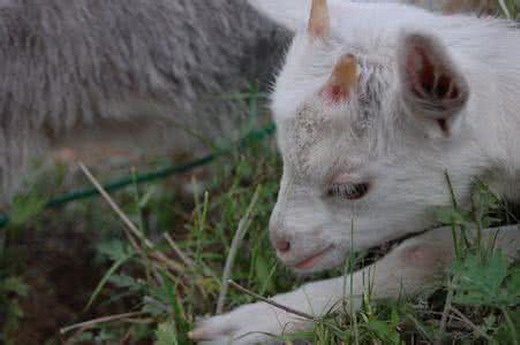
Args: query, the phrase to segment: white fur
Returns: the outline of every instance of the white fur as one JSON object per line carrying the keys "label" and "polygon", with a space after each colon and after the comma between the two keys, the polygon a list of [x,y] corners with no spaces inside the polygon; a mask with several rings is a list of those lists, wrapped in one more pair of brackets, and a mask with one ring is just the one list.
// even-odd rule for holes
{"label": "white fur", "polygon": [[[279,259],[302,273],[318,271],[341,264],[351,250],[366,249],[434,226],[436,206],[448,206],[452,202],[446,176],[451,179],[457,200],[463,205],[470,203],[472,183],[478,178],[506,197],[516,198],[517,191],[511,188],[513,181],[520,181],[520,47],[520,33],[510,22],[494,19],[479,19],[469,16],[443,16],[414,7],[390,3],[355,3],[339,0],[329,0],[332,39],[320,41],[309,38],[305,30],[309,1],[264,1],[252,2],[276,21],[296,31],[296,36],[277,81],[272,98],[272,109],[278,129],[278,143],[285,162],[279,197],[271,218],[272,243],[290,243],[290,250],[279,251]],[[428,234],[404,242],[399,248],[379,262],[374,281],[376,297],[397,297],[401,285],[410,293],[431,285],[430,277],[437,267],[444,268],[452,256],[451,236],[447,230],[432,230]],[[448,70],[461,94],[469,97],[462,107],[449,107],[444,111],[425,109],[407,85],[405,60],[411,43],[413,48],[425,46],[442,70]],[[253,330],[280,334],[294,318],[261,303],[242,307],[229,314],[209,320],[195,331],[195,336],[208,337],[218,343],[220,337],[231,332],[236,336]],[[369,79],[377,102],[370,103],[368,108],[354,97],[349,102],[331,105],[320,94],[328,79],[336,61],[344,54],[353,54],[363,66],[362,77]],[[318,315],[343,298],[345,292],[338,288],[345,277],[311,284],[302,289],[273,298],[292,307]],[[364,198],[354,201],[326,195],[332,181],[345,179],[353,183],[371,183],[370,191]],[[353,291],[358,294],[363,292],[360,275],[367,274],[369,268],[353,275]],[[256,335],[239,339],[235,344],[248,344],[263,340],[266,336]],[[520,238],[517,229],[510,229],[509,240],[516,244]],[[325,250],[323,254],[304,267],[297,264]],[[447,132],[438,124],[437,119],[446,119]],[[407,257],[410,246],[417,248]]]}

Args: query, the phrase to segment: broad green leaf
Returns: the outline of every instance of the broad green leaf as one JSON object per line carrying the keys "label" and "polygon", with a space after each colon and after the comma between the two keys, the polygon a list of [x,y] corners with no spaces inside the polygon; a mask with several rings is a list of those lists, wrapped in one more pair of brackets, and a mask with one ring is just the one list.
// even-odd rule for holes
{"label": "broad green leaf", "polygon": [[155,339],[154,345],[178,345],[176,328],[174,322],[166,322],[159,325],[155,333]]}
{"label": "broad green leaf", "polygon": [[20,278],[18,277],[9,277],[0,282],[0,292],[3,293],[13,293],[21,297],[25,297],[28,295],[29,289],[28,285]]}

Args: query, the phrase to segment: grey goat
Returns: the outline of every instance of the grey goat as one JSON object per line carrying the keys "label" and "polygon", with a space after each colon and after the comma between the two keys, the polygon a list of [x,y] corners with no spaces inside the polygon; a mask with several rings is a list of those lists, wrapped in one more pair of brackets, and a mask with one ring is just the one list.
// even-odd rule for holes
{"label": "grey goat", "polygon": [[244,88],[248,81],[262,79],[269,76],[288,35],[266,19],[259,18],[243,0],[10,0],[0,2],[0,71],[2,78],[0,85],[0,203],[5,202],[27,177],[28,167],[35,158],[47,157],[48,153],[66,148],[87,155],[109,155],[111,151],[142,151],[153,153],[197,147],[194,139],[178,127],[193,129],[205,136],[214,137],[236,127],[237,119],[243,114],[239,103],[225,100],[225,96]]}

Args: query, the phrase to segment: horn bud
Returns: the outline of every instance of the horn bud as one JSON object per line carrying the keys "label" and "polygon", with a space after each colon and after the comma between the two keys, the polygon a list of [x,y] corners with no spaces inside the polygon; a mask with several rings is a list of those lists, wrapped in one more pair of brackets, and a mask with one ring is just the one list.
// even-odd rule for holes
{"label": "horn bud", "polygon": [[353,55],[347,54],[342,56],[336,64],[330,77],[323,91],[324,96],[333,102],[338,103],[349,99],[351,95],[351,91],[357,83],[359,78],[360,72],[357,60]]}
{"label": "horn bud", "polygon": [[311,13],[308,26],[308,32],[311,37],[319,38],[328,36],[330,29],[330,21],[327,3],[327,0],[312,0]]}

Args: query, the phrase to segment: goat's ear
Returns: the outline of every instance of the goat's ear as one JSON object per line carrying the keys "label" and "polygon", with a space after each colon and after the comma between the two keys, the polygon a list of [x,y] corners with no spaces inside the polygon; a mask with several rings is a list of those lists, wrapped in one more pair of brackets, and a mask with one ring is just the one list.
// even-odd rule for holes
{"label": "goat's ear", "polygon": [[459,113],[465,106],[469,97],[469,88],[466,80],[455,65],[444,46],[433,36],[415,33],[404,33],[401,37],[398,56],[403,99],[407,108],[412,114],[430,123],[435,123],[445,136],[449,136],[451,128]]}
{"label": "goat's ear", "polygon": [[311,0],[247,0],[255,9],[262,13],[275,22],[294,32],[304,27],[308,21],[311,5]]}

